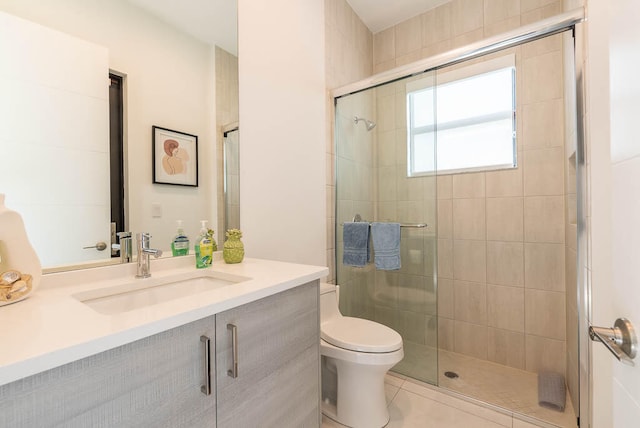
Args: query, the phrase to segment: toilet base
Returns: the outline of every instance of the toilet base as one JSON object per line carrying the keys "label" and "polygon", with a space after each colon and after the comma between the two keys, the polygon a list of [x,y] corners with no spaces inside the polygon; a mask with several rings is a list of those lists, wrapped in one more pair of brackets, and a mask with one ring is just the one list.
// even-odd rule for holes
{"label": "toilet base", "polygon": [[336,371],[337,385],[336,404],[323,400],[322,411],[326,416],[348,427],[361,428],[381,428],[389,423],[389,414],[386,401],[384,382],[384,378],[387,371],[403,358],[403,351],[401,349],[386,355],[386,362],[382,364],[366,364],[329,357],[325,355],[323,359],[326,365]]}

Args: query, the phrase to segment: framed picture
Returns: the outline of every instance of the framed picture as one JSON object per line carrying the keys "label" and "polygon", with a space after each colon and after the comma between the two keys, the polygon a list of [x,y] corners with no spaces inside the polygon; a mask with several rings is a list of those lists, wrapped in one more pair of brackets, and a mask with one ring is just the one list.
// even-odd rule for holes
{"label": "framed picture", "polygon": [[197,136],[153,125],[152,129],[153,183],[198,187],[198,150],[197,146],[198,140]]}

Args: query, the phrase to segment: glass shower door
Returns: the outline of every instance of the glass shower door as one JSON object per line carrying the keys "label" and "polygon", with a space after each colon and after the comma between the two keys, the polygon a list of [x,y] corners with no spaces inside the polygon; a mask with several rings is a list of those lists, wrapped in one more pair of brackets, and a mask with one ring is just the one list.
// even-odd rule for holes
{"label": "glass shower door", "polygon": [[[336,99],[336,267],[337,283],[341,285],[340,305],[343,315],[365,318],[390,326],[402,336],[405,356],[392,370],[398,373],[432,384],[437,384],[438,329],[437,306],[437,261],[435,143],[434,139],[435,111],[434,71],[420,74]],[[372,248],[372,261],[361,268],[343,264],[343,223],[354,221],[355,216],[366,222],[400,223],[400,250],[401,268],[394,270],[377,270],[374,264],[375,248]]]}

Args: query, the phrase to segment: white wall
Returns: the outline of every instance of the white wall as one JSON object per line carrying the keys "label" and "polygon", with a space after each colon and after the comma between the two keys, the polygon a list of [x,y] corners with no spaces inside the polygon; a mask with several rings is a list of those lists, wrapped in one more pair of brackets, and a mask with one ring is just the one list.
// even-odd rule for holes
{"label": "white wall", "polygon": [[[125,139],[128,169],[127,179],[129,212],[128,229],[134,232],[147,231],[152,233],[152,246],[167,249],[175,233],[175,220],[183,219],[187,235],[195,239],[200,219],[208,219],[211,225],[217,225],[215,157],[215,83],[214,52],[208,45],[175,30],[124,0],[59,0],[55,2],[0,0],[0,9],[106,47],[109,51],[109,68],[126,75],[126,98]],[[151,137],[152,124],[192,134],[198,135],[199,183],[198,188],[152,184]],[[162,218],[152,218],[152,204],[160,204],[162,211]]]}
{"label": "white wall", "polygon": [[326,264],[325,125],[324,5],[323,0],[310,0],[302,2],[298,0],[239,0],[238,8],[239,24],[240,140],[241,225],[247,256],[320,265]]}

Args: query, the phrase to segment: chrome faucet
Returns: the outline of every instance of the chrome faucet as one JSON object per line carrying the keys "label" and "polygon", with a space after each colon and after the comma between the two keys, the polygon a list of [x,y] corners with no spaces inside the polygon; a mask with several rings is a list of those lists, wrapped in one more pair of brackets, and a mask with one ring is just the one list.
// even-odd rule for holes
{"label": "chrome faucet", "polygon": [[122,231],[116,234],[118,238],[119,244],[113,244],[112,248],[120,250],[120,263],[129,263],[132,258],[132,242],[131,232]]}
{"label": "chrome faucet", "polygon": [[151,235],[148,233],[136,233],[137,255],[137,269],[136,278],[147,278],[151,276],[150,269],[150,260],[149,256],[153,255],[156,259],[162,255],[162,251],[158,249],[153,249],[149,248]]}

